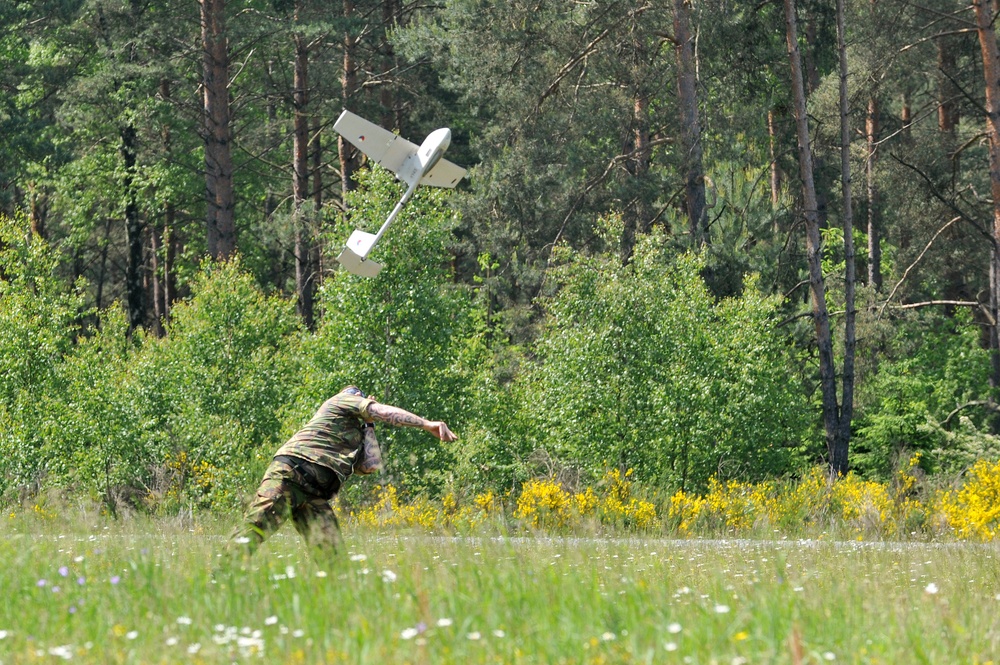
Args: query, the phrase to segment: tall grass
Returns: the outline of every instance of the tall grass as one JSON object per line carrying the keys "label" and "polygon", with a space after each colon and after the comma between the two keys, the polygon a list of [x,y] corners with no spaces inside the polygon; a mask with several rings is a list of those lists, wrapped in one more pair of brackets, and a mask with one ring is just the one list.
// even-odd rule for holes
{"label": "tall grass", "polygon": [[312,556],[289,527],[270,540],[247,565],[223,563],[226,525],[162,519],[107,523],[94,516],[69,513],[42,520],[18,514],[0,540],[0,589],[8,602],[0,604],[0,660],[3,664],[70,661],[101,663],[251,662],[312,663],[819,663],[988,662],[1000,656],[1000,571],[995,545],[800,541],[674,540],[649,537],[607,538],[490,537],[454,538],[398,529],[378,531],[358,525],[345,528],[343,549],[333,557]]}

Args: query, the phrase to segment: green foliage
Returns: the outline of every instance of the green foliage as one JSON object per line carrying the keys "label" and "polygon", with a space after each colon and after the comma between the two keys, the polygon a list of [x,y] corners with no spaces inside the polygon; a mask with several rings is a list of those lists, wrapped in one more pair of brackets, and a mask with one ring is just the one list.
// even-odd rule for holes
{"label": "green foliage", "polygon": [[906,324],[898,328],[892,352],[858,396],[861,414],[857,418],[854,463],[860,471],[879,478],[887,478],[894,472],[899,461],[914,452],[922,452],[921,465],[929,471],[960,472],[982,456],[993,458],[1000,455],[1000,440],[989,432],[995,415],[983,398],[989,395],[989,352],[980,345],[980,330],[966,310],[960,310],[953,321],[932,316],[930,321],[918,323],[928,331],[920,336],[913,335]]}
{"label": "green foliage", "polygon": [[698,275],[704,264],[693,256],[672,257],[662,249],[663,239],[654,234],[638,243],[634,260],[625,267],[613,256],[588,257],[562,248],[558,254],[562,265],[553,273],[563,287],[553,298],[545,300],[546,324],[537,346],[538,364],[527,377],[533,399],[522,404],[536,421],[536,444],[578,463],[595,475],[608,467],[635,468],[638,478],[667,487],[701,487],[715,474],[722,478],[756,478],[789,470],[794,460],[791,448],[803,427],[804,403],[789,379],[781,340],[773,334],[773,319],[779,301],[759,295],[752,282],[742,297],[715,302]]}
{"label": "green foliage", "polygon": [[142,402],[142,378],[135,370],[135,362],[141,358],[144,346],[139,338],[134,344],[127,341],[128,326],[123,308],[115,306],[104,313],[102,328],[90,337],[82,339],[59,366],[49,388],[40,399],[42,441],[32,455],[44,465],[47,486],[68,488],[104,501],[111,510],[116,510],[121,502],[135,501],[151,483],[151,471],[163,458],[166,436],[156,425]]}
{"label": "green foliage", "polygon": [[[358,383],[382,399],[454,425],[462,443],[446,447],[413,430],[384,430],[390,479],[411,491],[506,490],[538,472],[537,461],[600,473],[605,467],[634,466],[642,478],[665,487],[698,487],[708,476],[755,479],[795,468],[797,451],[820,440],[813,379],[815,332],[805,312],[804,242],[795,203],[797,161],[788,103],[788,66],[781,5],[702,1],[691,8],[699,46],[698,110],[708,208],[708,246],[698,259],[670,254],[690,246],[683,197],[686,155],[677,150],[676,63],[670,5],[627,2],[521,4],[492,0],[453,0],[411,8],[365,0],[349,15],[316,0],[252,0],[228,9],[229,52],[249,55],[231,69],[240,261],[202,266],[204,181],[200,60],[184,54],[200,38],[196,6],[177,0],[159,3],[49,0],[0,4],[6,31],[0,42],[0,206],[24,205],[46,242],[29,234],[26,219],[2,220],[0,256],[0,493],[58,485],[108,499],[135,489],[165,507],[184,501],[227,507],[249,491],[273,449],[344,383]],[[864,166],[873,164],[874,222],[882,231],[882,272],[896,302],[987,300],[989,250],[972,220],[989,218],[987,144],[981,140],[981,67],[951,18],[931,17],[925,9],[853,3],[847,13],[852,129],[861,130],[869,97],[880,102],[880,147],[872,162],[862,139],[852,144],[856,228],[868,221]],[[855,463],[868,476],[886,477],[906,451],[919,450],[927,470],[958,471],[978,456],[1000,453],[987,358],[973,323],[950,315],[878,320],[859,313]],[[292,308],[295,232],[326,230],[336,250],[355,225],[375,229],[401,194],[398,183],[380,170],[360,173],[360,190],[342,195],[326,169],[335,149],[329,122],[344,105],[413,139],[444,123],[455,131],[449,158],[472,169],[456,194],[422,189],[375,253],[387,266],[378,280],[357,279],[324,260],[316,333],[301,330]],[[834,326],[843,325],[838,81],[832,4],[798,2],[823,216],[826,292]],[[119,307],[128,249],[151,240],[123,229],[126,208],[161,242],[155,270],[147,244],[139,273],[169,278],[173,315],[166,339],[127,334]],[[312,117],[310,201],[302,211],[291,212],[290,124],[299,111]],[[291,103],[295,38],[309,45],[308,109]],[[626,240],[626,228],[657,227],[626,268],[614,254]],[[959,124],[947,130],[919,110],[903,128],[900,99],[912,109],[951,109]],[[354,58],[354,90],[341,90],[345,54]],[[884,296],[871,284],[859,292],[878,308]],[[325,34],[356,37],[352,53]],[[612,210],[622,210],[623,224],[601,222]],[[858,268],[863,268],[863,237],[856,235]],[[792,325],[773,325],[779,309]]]}
{"label": "green foliage", "polygon": [[11,404],[22,391],[36,391],[49,380],[55,366],[72,345],[74,339],[80,332],[79,320],[85,314],[79,284],[68,290],[57,274],[58,256],[44,240],[31,232],[29,222],[21,213],[12,218],[0,214],[0,374],[5,378],[0,385],[0,403]]}
{"label": "green foliage", "polygon": [[[72,347],[68,338],[58,348],[59,356],[44,375],[30,374],[32,382],[1,404],[4,426],[2,474],[8,488],[26,488],[32,483],[81,491],[106,501],[111,509],[143,498],[164,509],[184,500],[232,508],[256,481],[281,432],[280,409],[293,391],[297,365],[287,351],[301,331],[291,301],[263,295],[237,259],[227,263],[206,263],[192,285],[192,299],[176,306],[168,338],[156,339],[137,334],[128,342],[125,318],[119,307],[104,312],[102,329]],[[39,313],[20,336],[37,341],[53,334]],[[3,349],[0,358],[7,364],[18,350],[12,345]],[[24,358],[48,348],[40,344],[25,349]],[[20,303],[13,313],[25,318],[28,306]],[[36,297],[32,305],[39,310],[48,300]],[[16,303],[3,298],[3,313]]]}
{"label": "green foliage", "polygon": [[0,496],[9,487],[39,482],[42,471],[41,461],[34,451],[45,438],[39,423],[46,416],[39,397],[51,394],[51,387],[64,356],[71,351],[75,337],[81,333],[80,319],[85,315],[81,282],[70,288],[57,276],[57,255],[44,240],[31,232],[28,221],[20,214],[12,218],[0,214],[0,377],[0,460]]}
{"label": "green foliage", "polygon": [[135,371],[139,374],[150,421],[168,437],[171,453],[184,452],[193,463],[206,463],[211,480],[205,478],[210,502],[233,506],[256,481],[281,436],[280,410],[294,390],[298,376],[297,360],[289,352],[302,329],[291,300],[263,294],[250,275],[244,272],[238,260],[220,263],[206,263],[192,285],[192,298],[174,309],[167,339],[147,342],[147,347]]}

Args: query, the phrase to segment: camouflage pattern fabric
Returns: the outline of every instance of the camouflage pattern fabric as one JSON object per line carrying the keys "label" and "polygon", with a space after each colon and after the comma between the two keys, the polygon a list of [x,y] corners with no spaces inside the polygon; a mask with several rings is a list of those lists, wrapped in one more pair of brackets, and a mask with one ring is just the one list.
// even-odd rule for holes
{"label": "camouflage pattern fabric", "polygon": [[306,425],[294,435],[276,452],[275,456],[283,455],[298,458],[334,470],[342,481],[350,475],[363,443],[362,425],[369,420],[368,408],[376,400],[349,394],[339,393],[325,402]]}
{"label": "camouflage pattern fabric", "polygon": [[252,554],[266,538],[275,532],[290,517],[296,529],[309,545],[320,549],[335,550],[340,541],[339,526],[336,516],[327,498],[316,493],[309,478],[303,476],[302,471],[283,461],[274,460],[269,466],[259,487],[254,500],[247,512],[243,524],[233,535],[234,542],[245,546],[248,554]]}

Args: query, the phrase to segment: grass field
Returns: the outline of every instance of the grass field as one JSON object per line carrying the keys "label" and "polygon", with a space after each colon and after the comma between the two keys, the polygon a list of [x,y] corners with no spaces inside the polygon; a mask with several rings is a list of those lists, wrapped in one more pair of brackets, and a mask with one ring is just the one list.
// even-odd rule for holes
{"label": "grass field", "polygon": [[331,559],[312,559],[289,526],[266,544],[245,569],[224,565],[213,581],[211,573],[224,547],[223,526],[140,520],[68,526],[68,518],[13,521],[0,540],[0,662],[189,663],[267,662],[272,663],[981,663],[1000,658],[1000,550],[991,545],[798,541],[675,540],[651,538],[446,537],[410,532],[376,533],[347,525],[344,550]]}

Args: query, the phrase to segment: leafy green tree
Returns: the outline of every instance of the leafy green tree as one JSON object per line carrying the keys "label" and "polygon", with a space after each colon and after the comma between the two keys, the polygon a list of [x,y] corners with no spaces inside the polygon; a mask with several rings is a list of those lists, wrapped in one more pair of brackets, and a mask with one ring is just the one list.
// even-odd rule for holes
{"label": "leafy green tree", "polygon": [[[607,255],[591,257],[563,248],[558,252],[559,266],[552,274],[562,287],[555,296],[543,300],[546,321],[537,345],[538,365],[525,374],[534,401],[524,404],[537,424],[534,435],[537,445],[598,475],[608,468],[635,469],[637,477],[665,488],[701,488],[710,477],[756,479],[793,470],[806,412],[802,396],[790,380],[786,350],[773,328],[779,300],[759,295],[753,279],[742,297],[715,302],[699,274],[704,262],[692,256],[673,257],[656,233],[639,240],[633,260],[626,268]],[[606,227],[613,235],[619,221]]]}
{"label": "leafy green tree", "polygon": [[12,218],[0,214],[0,377],[0,486],[0,496],[9,488],[26,487],[39,482],[45,466],[36,452],[45,439],[45,433],[39,425],[46,415],[38,397],[52,393],[53,382],[66,355],[72,351],[75,339],[82,331],[80,321],[85,313],[81,282],[69,288],[58,275],[58,256],[45,240],[30,231],[30,222],[23,213]]}
{"label": "leafy green tree", "polygon": [[562,240],[577,248],[594,239],[593,219],[613,209],[645,217],[631,228],[648,228],[676,187],[661,165],[675,157],[664,147],[673,118],[673,92],[662,94],[662,79],[672,80],[670,50],[664,53],[662,36],[672,24],[672,11],[662,6],[623,1],[590,4],[485,2],[450,0],[434,17],[416,22],[396,35],[401,53],[412,59],[431,59],[445,91],[457,99],[451,106],[458,137],[470,135],[470,162],[480,162],[471,175],[471,193],[461,200],[464,224],[461,236],[470,239],[458,268],[466,275],[475,273],[477,256],[488,253],[501,263],[484,285],[489,295],[506,315],[503,327],[525,340],[524,312],[542,287],[550,248]]}
{"label": "leafy green tree", "polygon": [[981,331],[967,310],[960,310],[953,320],[931,315],[913,316],[897,324],[878,372],[870,379],[860,396],[861,416],[856,424],[858,432],[854,462],[860,472],[885,480],[914,452],[922,455],[921,466],[929,472],[961,472],[981,456],[994,457],[1000,453],[1000,440],[990,433],[991,419],[995,417],[995,404],[983,397],[989,394],[989,351],[981,345]]}
{"label": "leafy green tree", "polygon": [[176,306],[166,339],[147,343],[148,349],[132,364],[143,388],[144,416],[168,437],[171,452],[185,452],[191,460],[207,462],[218,479],[209,499],[220,506],[235,506],[257,478],[281,434],[281,412],[295,388],[297,364],[290,351],[301,329],[293,303],[277,295],[265,295],[237,259],[226,262],[206,263],[192,285],[192,298]]}
{"label": "leafy green tree", "polygon": [[43,435],[31,455],[43,465],[45,487],[62,489],[102,502],[112,514],[125,504],[138,505],[153,483],[154,470],[164,458],[168,438],[159,430],[142,403],[143,385],[134,368],[142,353],[141,339],[136,335],[134,344],[129,342],[126,334],[129,329],[126,308],[117,305],[104,312],[102,328],[93,335],[82,339],[59,366],[48,391],[40,397],[40,417],[36,422]]}
{"label": "leafy green tree", "polygon": [[0,35],[0,164],[0,210],[11,216],[17,206],[29,209],[34,231],[44,236],[49,218],[49,198],[52,193],[45,184],[50,173],[67,159],[67,153],[54,129],[60,99],[58,94],[77,72],[77,62],[60,48],[61,41],[80,4],[80,0],[46,0],[42,2],[0,2],[0,22],[4,27]]}
{"label": "leafy green tree", "polygon": [[[103,328],[69,349],[65,343],[59,361],[44,379],[44,386],[22,390],[1,414],[14,425],[1,441],[7,456],[3,476],[14,486],[60,487],[88,494],[115,509],[124,502],[161,502],[172,485],[183,494],[172,497],[224,508],[234,508],[258,478],[281,433],[280,413],[294,388],[297,364],[287,352],[301,330],[292,303],[279,297],[265,297],[236,260],[219,264],[207,263],[192,285],[192,298],[177,305],[169,336],[160,340],[140,334],[126,341],[127,320],[121,307],[105,311]],[[199,468],[201,484],[183,487],[183,476]],[[36,336],[45,329],[37,325]],[[17,405],[35,405],[31,410]]]}

